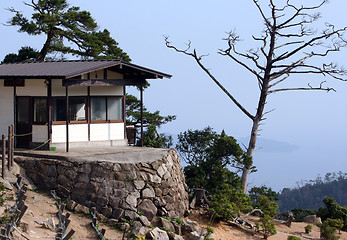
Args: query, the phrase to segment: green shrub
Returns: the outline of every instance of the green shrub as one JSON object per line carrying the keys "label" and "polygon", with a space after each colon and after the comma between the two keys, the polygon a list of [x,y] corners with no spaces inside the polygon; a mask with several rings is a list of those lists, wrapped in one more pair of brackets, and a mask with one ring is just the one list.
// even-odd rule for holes
{"label": "green shrub", "polygon": [[275,223],[271,222],[271,216],[267,215],[265,215],[260,218],[260,220],[256,223],[256,227],[259,232],[263,235],[264,239],[266,239],[272,235],[278,234],[277,233],[277,231],[275,227]]}
{"label": "green shrub", "polygon": [[310,224],[306,226],[305,229],[305,233],[308,234],[311,232],[312,232],[312,224],[311,226]]}
{"label": "green shrub", "polygon": [[326,197],[323,201],[326,206],[325,208],[323,207],[319,208],[318,213],[317,211],[317,216],[321,218],[323,222],[327,219],[341,219],[343,224],[341,230],[347,231],[347,208],[345,208],[341,206],[337,203],[335,199],[328,197]]}
{"label": "green shrub", "polygon": [[309,209],[305,209],[295,208],[290,211],[294,214],[295,220],[295,222],[303,222],[304,218],[309,215],[316,215],[316,212]]}
{"label": "green shrub", "polygon": [[279,213],[278,212],[277,209],[278,209],[278,205],[275,201],[271,201],[268,197],[264,195],[260,195],[258,198],[258,202],[259,203],[255,204],[255,208],[259,208],[260,209],[265,213],[263,214],[268,215],[272,217]]}
{"label": "green shrub", "polygon": [[337,240],[341,237],[336,236],[336,232],[337,228],[333,226],[335,225],[335,223],[334,219],[327,218],[323,223],[316,224],[320,229],[320,238],[324,240]]}
{"label": "green shrub", "polygon": [[177,217],[173,219],[173,221],[180,225],[184,224],[183,223],[183,220],[181,218]]}
{"label": "green shrub", "polygon": [[234,188],[227,184],[225,184],[222,189],[218,190],[211,198],[210,211],[213,214],[215,218],[227,221],[232,219],[236,217],[239,213],[244,212],[249,212],[252,208],[250,199],[248,195]]}
{"label": "green shrub", "polygon": [[300,240],[302,239],[298,237],[293,235],[289,235],[287,239],[288,240]]}

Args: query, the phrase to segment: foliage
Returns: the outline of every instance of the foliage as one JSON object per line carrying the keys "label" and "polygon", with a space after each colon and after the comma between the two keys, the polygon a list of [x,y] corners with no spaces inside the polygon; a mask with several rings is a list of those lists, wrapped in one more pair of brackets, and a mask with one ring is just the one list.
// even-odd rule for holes
{"label": "foliage", "polygon": [[173,221],[180,225],[184,224],[183,223],[183,220],[181,218],[177,217],[176,217],[172,219],[174,220]]}
{"label": "foliage", "polygon": [[304,218],[309,215],[315,215],[316,213],[316,212],[309,209],[301,209],[295,208],[290,211],[294,214],[294,215],[296,223],[297,222],[303,222]]}
{"label": "foliage", "polygon": [[316,225],[320,228],[320,238],[324,240],[336,240],[340,238],[339,236],[336,236],[336,232],[337,228],[335,226],[335,221],[332,219],[328,218],[322,223]]}
{"label": "foliage", "polygon": [[48,53],[52,53],[71,54],[81,56],[85,58],[121,58],[125,61],[131,61],[126,53],[118,47],[118,43],[110,36],[110,32],[106,29],[97,32],[98,27],[97,24],[88,11],[81,11],[79,7],[69,6],[66,0],[33,0],[29,3],[23,3],[27,6],[31,7],[34,12],[30,19],[26,17],[19,11],[12,8],[7,9],[15,14],[7,24],[19,27],[19,32],[24,32],[30,35],[46,35],[46,40],[36,59],[41,61],[45,59]]}
{"label": "foliage", "polygon": [[264,216],[260,217],[260,220],[256,223],[256,227],[259,232],[261,232],[264,238],[265,239],[266,239],[271,236],[277,234],[277,231],[275,227],[275,223],[271,222],[271,216],[265,214]]}
{"label": "foliage", "polygon": [[231,220],[241,213],[250,211],[252,209],[250,200],[249,196],[227,184],[225,184],[222,189],[217,190],[217,191],[211,198],[210,208],[210,212],[213,214],[214,218],[223,220],[227,221]]}
{"label": "foliage", "polygon": [[267,186],[264,185],[260,187],[255,187],[255,186],[250,189],[249,193],[248,193],[253,203],[253,205],[259,202],[259,196],[264,195],[262,196],[266,196],[272,201],[274,201],[279,200],[278,193],[277,193],[270,188],[272,187],[268,188]]}
{"label": "foliage", "polygon": [[347,173],[337,172],[339,173],[327,173],[324,177],[319,176],[314,180],[305,181],[301,181],[296,188],[291,189],[287,188],[283,189],[279,195],[279,200],[278,202],[281,213],[282,212],[297,208],[300,209],[309,209],[316,210],[320,207],[324,205],[322,201],[324,198],[324,196],[329,196],[337,200],[337,202],[343,206],[347,206],[347,192],[344,190],[347,189]]}
{"label": "foliage", "polygon": [[[163,133],[159,134],[158,133],[155,125],[151,125],[147,127],[148,128],[144,131],[143,136],[144,140],[143,141],[144,146],[156,148],[169,148],[173,145],[172,140],[172,136],[170,135],[168,136]],[[142,145],[141,144],[140,140],[138,140],[137,143],[138,146]]]}
{"label": "foliage", "polygon": [[311,232],[312,232],[312,225],[308,224],[305,228],[305,233],[308,234]]}
{"label": "foliage", "polygon": [[[141,121],[141,101],[136,97],[132,95],[128,94],[126,96],[126,111],[127,115],[126,122],[127,125],[133,125],[136,127],[140,127]],[[144,105],[143,108],[143,120],[144,126],[154,125],[158,127],[159,127],[164,124],[166,124],[176,119],[176,116],[174,115],[161,116],[159,111],[152,112],[148,111],[146,107]]]}
{"label": "foliage", "polygon": [[279,213],[277,212],[278,207],[277,203],[275,201],[271,201],[268,197],[264,195],[260,195],[258,198],[258,203],[255,204],[254,207],[255,208],[261,209],[264,213],[266,215],[268,215],[272,217]]}
{"label": "foliage", "polygon": [[[241,67],[253,76],[254,83],[259,89],[256,99],[257,107],[254,112],[249,111],[237,98],[234,94],[227,89],[219,77],[224,75],[231,80],[230,74],[215,74],[203,60],[210,54],[201,54],[193,48],[191,42],[183,49],[178,48],[169,41],[169,37],[165,37],[166,46],[195,60],[198,65],[207,75],[228,97],[252,123],[251,134],[247,150],[247,154],[251,159],[255,150],[259,127],[265,119],[264,115],[268,113],[265,108],[269,95],[281,92],[306,91],[335,91],[334,89],[324,85],[325,81],[319,81],[321,77],[330,77],[334,79],[346,81],[344,77],[347,73],[345,69],[332,62],[327,57],[347,46],[347,41],[344,37],[347,27],[338,28],[324,20],[320,31],[311,28],[320,22],[320,14],[315,12],[329,1],[322,0],[312,6],[306,6],[299,1],[295,3],[291,1],[276,1],[271,0],[265,1],[253,0],[254,7],[258,10],[259,19],[263,24],[263,28],[257,35],[251,34],[254,45],[245,51],[239,50],[240,37],[235,30],[228,32],[225,38],[226,47],[218,49],[218,54],[227,58]],[[251,171],[251,165],[245,164],[242,170],[242,190],[246,192],[248,177]],[[295,86],[291,80],[295,80],[298,75],[310,76],[315,75],[320,77],[305,77],[305,83]],[[316,81],[319,79],[314,87],[309,81]],[[243,93],[248,93],[249,87],[247,86]]]}
{"label": "foliage", "polygon": [[302,239],[298,237],[293,235],[289,235],[287,239],[288,240],[300,240]]}
{"label": "foliage", "polygon": [[24,47],[20,47],[22,48],[18,51],[18,54],[13,53],[9,54],[6,55],[2,63],[6,63],[23,62],[32,61],[36,59],[39,55],[40,53],[36,50],[28,46]]}
{"label": "foliage", "polygon": [[230,166],[240,170],[244,164],[251,164],[251,159],[249,159],[233,137],[229,136],[223,131],[219,134],[213,131],[211,127],[207,127],[202,130],[188,130],[178,135],[178,142],[176,147],[181,157],[188,165],[184,169],[186,182],[190,190],[196,188],[204,188],[209,194],[213,194],[225,184],[229,184],[235,188],[240,188],[240,179],[237,174],[229,170]]}
{"label": "foliage", "polygon": [[[326,208],[320,207],[317,213],[317,216],[321,218],[323,222],[327,220],[327,219],[331,219],[330,224],[334,222],[334,220],[339,219],[342,221],[343,227],[339,228],[345,231],[347,231],[347,208],[341,206],[337,203],[335,199],[328,197],[326,197],[323,201],[326,206]],[[337,224],[333,226],[337,227]]]}
{"label": "foliage", "polygon": [[[144,146],[158,148],[169,148],[173,145],[172,140],[172,136],[169,136],[163,133],[159,134],[157,129],[162,125],[170,122],[176,119],[175,115],[160,116],[160,111],[149,112],[145,106],[143,106],[143,123],[145,128],[144,133]],[[141,127],[141,101],[134,96],[127,93],[126,100],[126,121],[127,125],[133,125],[137,129]],[[141,145],[141,141],[137,141],[136,145]]]}

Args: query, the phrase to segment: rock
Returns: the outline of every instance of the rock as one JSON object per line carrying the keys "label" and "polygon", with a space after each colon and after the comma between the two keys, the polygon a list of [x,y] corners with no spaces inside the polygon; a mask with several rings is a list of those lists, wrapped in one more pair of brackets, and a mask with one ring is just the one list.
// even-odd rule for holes
{"label": "rock", "polygon": [[189,240],[204,240],[204,236],[201,236],[198,232],[194,231],[192,233],[191,231],[188,235]]}
{"label": "rock", "polygon": [[175,234],[175,236],[171,239],[176,240],[183,240],[185,239],[181,236],[177,234]]}
{"label": "rock", "polygon": [[132,234],[139,236],[139,235],[144,236],[145,236],[147,231],[146,228],[147,227],[142,226],[138,228],[135,228],[132,232]]}
{"label": "rock", "polygon": [[117,227],[123,231],[126,231],[130,229],[130,224],[129,223],[119,222],[117,225]]}
{"label": "rock", "polygon": [[309,215],[303,218],[305,219],[303,220],[305,223],[309,223],[314,224],[321,223],[321,221],[320,217],[318,217],[315,215]]}
{"label": "rock", "polygon": [[114,208],[112,212],[112,217],[116,219],[121,219],[119,218],[123,217],[124,214],[124,210],[120,208]]}
{"label": "rock", "polygon": [[182,235],[182,230],[180,229],[182,229],[180,224],[174,221],[172,222],[173,224],[175,229],[175,233],[179,235]]}
{"label": "rock", "polygon": [[85,206],[78,204],[76,204],[75,208],[74,206],[74,211],[76,211],[76,212],[81,214],[85,214],[89,215],[90,213],[89,208]]}
{"label": "rock", "polygon": [[134,221],[131,225],[131,227],[135,229],[139,229],[143,227],[140,221]]}
{"label": "rock", "polygon": [[167,232],[166,232],[162,230],[157,227],[147,233],[147,236],[151,238],[151,239],[158,240],[169,240],[169,238]]}
{"label": "rock", "polygon": [[139,216],[138,218],[140,222],[141,222],[143,226],[148,227],[151,225],[150,221],[148,220],[146,216]]}
{"label": "rock", "polygon": [[53,218],[51,218],[45,221],[36,221],[34,222],[38,224],[42,226],[41,227],[48,229],[49,229],[54,232],[56,232],[57,228],[56,230],[56,226]]}
{"label": "rock", "polygon": [[160,221],[161,225],[163,228],[172,232],[175,232],[175,229],[173,224],[168,220],[164,218],[160,218]]}
{"label": "rock", "polygon": [[155,193],[153,189],[154,188],[147,188],[143,190],[142,193],[142,198],[153,198],[155,197]]}
{"label": "rock", "polygon": [[193,221],[185,220],[184,219],[182,226],[181,225],[182,233],[183,235],[188,234],[191,232],[195,231],[195,227],[193,223],[191,222]]}
{"label": "rock", "polygon": [[9,190],[13,190],[13,187],[10,183],[10,182],[2,178],[0,178],[0,183],[2,183],[5,187],[5,188]]}
{"label": "rock", "polygon": [[66,202],[66,207],[69,211],[73,211],[74,209],[77,205],[77,203],[73,200],[70,198],[68,198]]}
{"label": "rock", "polygon": [[135,180],[134,183],[135,188],[138,190],[142,190],[145,186],[145,182],[141,180]]}
{"label": "rock", "polygon": [[116,219],[110,218],[112,219],[108,219],[107,223],[112,226],[116,226],[117,225],[119,221]]}
{"label": "rock", "polygon": [[153,202],[147,199],[146,199],[142,201],[138,207],[138,211],[140,211],[145,215],[150,222],[157,213],[157,209]]}
{"label": "rock", "polygon": [[126,218],[129,220],[137,220],[139,216],[136,212],[130,210],[126,210],[124,216]]}

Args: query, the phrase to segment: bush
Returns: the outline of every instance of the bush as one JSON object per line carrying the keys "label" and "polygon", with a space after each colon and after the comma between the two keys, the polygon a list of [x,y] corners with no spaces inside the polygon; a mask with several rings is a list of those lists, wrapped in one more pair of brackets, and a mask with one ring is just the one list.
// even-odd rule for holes
{"label": "bush", "polygon": [[259,232],[263,235],[264,239],[266,239],[272,235],[278,234],[277,233],[277,231],[275,227],[275,223],[271,222],[271,216],[267,215],[265,215],[260,218],[259,222],[256,223],[256,227]]}
{"label": "bush", "polygon": [[300,240],[302,239],[296,236],[290,235],[289,235],[287,239],[288,240]]}
{"label": "bush", "polygon": [[321,217],[321,218],[323,222],[328,219],[339,219],[341,220],[343,225],[341,229],[345,231],[347,231],[347,208],[345,208],[341,206],[337,203],[335,199],[328,197],[326,197],[323,201],[326,206],[326,208],[320,207],[317,213],[317,216]]}
{"label": "bush", "polygon": [[294,214],[295,220],[295,222],[303,222],[304,218],[309,215],[316,215],[316,212],[309,209],[305,209],[295,208],[290,211]]}
{"label": "bush", "polygon": [[278,205],[275,201],[271,201],[268,197],[264,195],[260,195],[258,198],[258,202],[259,203],[255,204],[255,208],[259,208],[260,209],[265,213],[263,214],[268,215],[272,217],[279,213],[278,212],[277,209],[278,209]]}
{"label": "bush", "polygon": [[317,225],[320,229],[320,238],[324,240],[337,240],[341,237],[336,236],[336,232],[337,228],[334,225],[336,224],[335,219],[332,219],[328,218],[322,223],[317,224]]}
{"label": "bush", "polygon": [[305,228],[305,233],[308,234],[311,232],[312,232],[312,225],[307,225]]}
{"label": "bush", "polygon": [[210,212],[213,214],[215,218],[226,221],[231,220],[236,217],[239,213],[243,212],[247,212],[252,209],[250,200],[249,196],[242,192],[233,188],[229,184],[225,184],[222,189],[218,190],[216,194],[212,195],[211,200],[210,208]]}

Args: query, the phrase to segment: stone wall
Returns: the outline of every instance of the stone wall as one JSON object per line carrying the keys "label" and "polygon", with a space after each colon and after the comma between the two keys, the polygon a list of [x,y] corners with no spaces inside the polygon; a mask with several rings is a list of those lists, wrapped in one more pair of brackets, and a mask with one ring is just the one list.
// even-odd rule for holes
{"label": "stone wall", "polygon": [[188,208],[188,193],[178,155],[174,149],[165,151],[161,160],[141,162],[128,163],[113,161],[87,161],[57,160],[46,158],[22,157],[17,157],[16,162],[22,166],[26,171],[26,175],[32,179],[39,189],[50,190],[55,189],[60,196],[71,199],[80,204],[90,207],[96,207],[98,211],[107,216],[105,217],[118,219],[125,216],[131,219],[138,217],[138,213],[142,213],[151,221],[155,216],[182,217]]}

